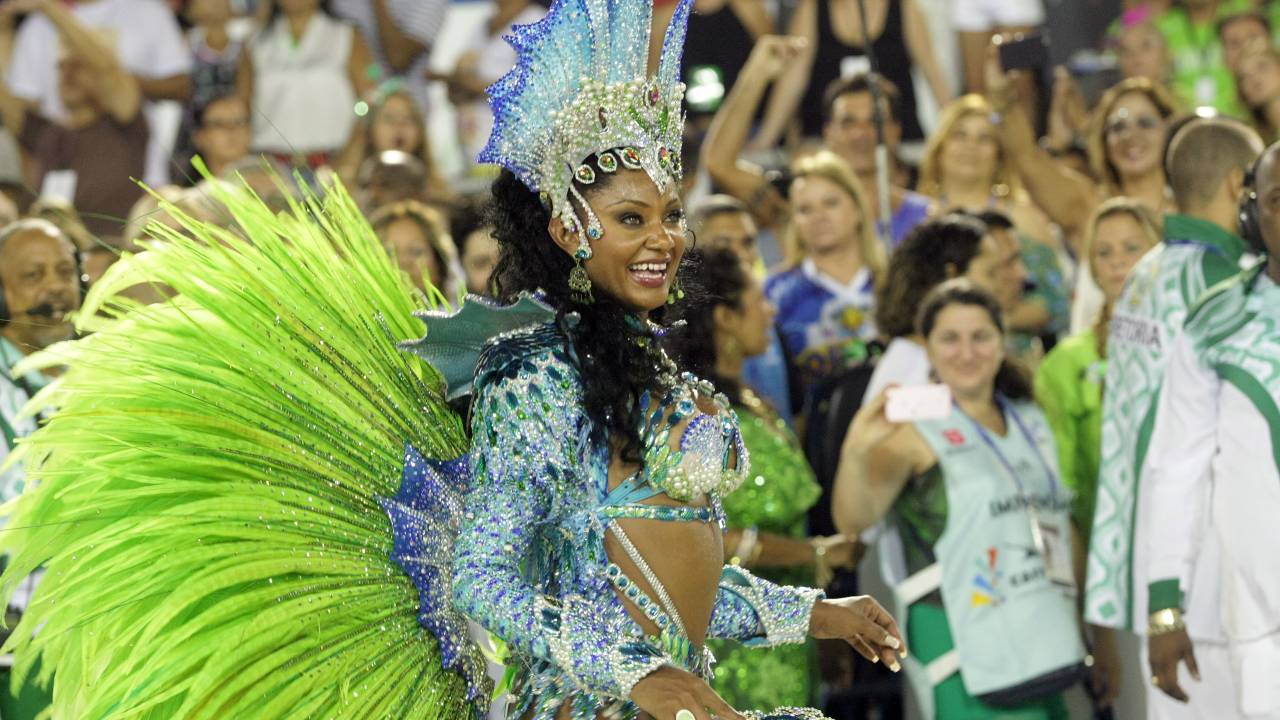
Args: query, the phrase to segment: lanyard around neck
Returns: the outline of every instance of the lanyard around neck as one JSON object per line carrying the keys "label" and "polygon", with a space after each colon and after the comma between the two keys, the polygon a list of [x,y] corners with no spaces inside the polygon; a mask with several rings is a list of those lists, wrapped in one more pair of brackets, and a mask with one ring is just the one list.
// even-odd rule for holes
{"label": "lanyard around neck", "polygon": [[[997,396],[996,404],[1003,414],[1011,420],[1035,454],[1041,465],[1050,484],[1050,493],[1055,499],[1058,493],[1059,479],[1046,459],[1038,444],[1014,407],[1001,396]],[[955,408],[970,421],[977,433],[1009,475],[1023,497],[1027,498],[1027,492],[1019,474],[995,440],[983,425],[974,418],[966,413],[953,401]]]}

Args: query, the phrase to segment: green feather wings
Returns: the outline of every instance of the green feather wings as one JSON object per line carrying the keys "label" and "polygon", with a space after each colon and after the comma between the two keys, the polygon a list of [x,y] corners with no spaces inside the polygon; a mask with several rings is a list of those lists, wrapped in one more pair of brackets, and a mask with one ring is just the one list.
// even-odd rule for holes
{"label": "green feather wings", "polygon": [[[151,249],[117,264],[89,295],[84,313],[93,335],[50,348],[29,365],[68,365],[69,369],[33,403],[58,409],[52,420],[21,446],[30,488],[11,504],[0,546],[12,558],[0,584],[6,597],[28,573],[43,565],[47,572],[26,615],[7,645],[16,655],[15,682],[54,682],[53,716],[61,718],[463,718],[471,713],[462,679],[442,669],[436,642],[416,621],[418,597],[412,582],[390,559],[391,525],[375,498],[397,493],[405,442],[434,457],[457,457],[467,446],[460,420],[445,406],[443,381],[428,365],[397,350],[394,343],[421,335],[415,298],[346,193],[337,187],[322,200],[312,196],[278,217],[252,195],[228,187],[218,191],[237,228],[229,232],[180,215],[181,230],[154,227]],[[169,302],[139,308],[115,293],[139,281],[153,282],[176,293]],[[39,678],[28,677],[37,655],[43,660]]]}

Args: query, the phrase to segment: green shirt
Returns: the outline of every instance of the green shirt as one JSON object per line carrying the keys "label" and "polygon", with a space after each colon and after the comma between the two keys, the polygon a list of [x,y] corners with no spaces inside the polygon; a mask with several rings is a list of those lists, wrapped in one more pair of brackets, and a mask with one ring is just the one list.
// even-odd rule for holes
{"label": "green shirt", "polygon": [[1157,17],[1154,24],[1165,40],[1172,65],[1170,84],[1174,92],[1186,107],[1211,106],[1223,114],[1239,118],[1246,117],[1239,102],[1234,77],[1224,64],[1215,21],[1195,25],[1182,7],[1174,7]]}
{"label": "green shirt", "polygon": [[[30,393],[37,392],[51,381],[48,377],[36,372],[26,373],[19,382],[11,377],[12,368],[26,356],[19,349],[5,338],[0,337],[0,464],[2,464],[18,438],[26,436],[36,429],[36,423],[32,418],[18,419],[18,414],[30,398]],[[0,473],[0,502],[7,501],[20,494],[25,483],[25,474],[20,466],[16,465]]]}
{"label": "green shirt", "polygon": [[1063,482],[1074,492],[1072,518],[1086,548],[1088,544],[1093,521],[1097,487],[1097,476],[1101,453],[1102,394],[1107,362],[1098,355],[1096,334],[1092,328],[1059,342],[1044,358],[1035,375],[1035,398],[1044,412],[1055,437]]}

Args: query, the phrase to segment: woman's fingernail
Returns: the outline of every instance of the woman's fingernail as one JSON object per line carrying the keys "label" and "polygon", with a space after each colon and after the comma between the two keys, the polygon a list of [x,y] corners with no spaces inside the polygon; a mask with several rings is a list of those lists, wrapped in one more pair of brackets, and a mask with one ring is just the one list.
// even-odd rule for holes
{"label": "woman's fingernail", "polygon": [[896,650],[900,648],[901,644],[898,639],[890,635],[886,635],[886,637],[882,644]]}
{"label": "woman's fingernail", "polygon": [[900,671],[901,667],[898,661],[894,660],[888,667],[895,673]]}

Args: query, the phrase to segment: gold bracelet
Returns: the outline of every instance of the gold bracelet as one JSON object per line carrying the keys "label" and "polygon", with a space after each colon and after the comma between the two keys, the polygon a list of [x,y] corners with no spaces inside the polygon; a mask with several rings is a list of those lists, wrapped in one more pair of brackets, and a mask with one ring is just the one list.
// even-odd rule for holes
{"label": "gold bracelet", "polygon": [[1180,609],[1174,608],[1168,608],[1151,613],[1149,617],[1148,636],[1155,636],[1184,630],[1186,626]]}

